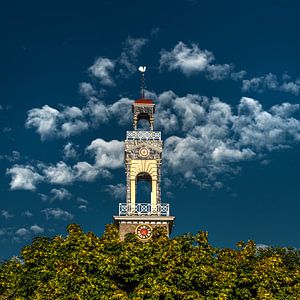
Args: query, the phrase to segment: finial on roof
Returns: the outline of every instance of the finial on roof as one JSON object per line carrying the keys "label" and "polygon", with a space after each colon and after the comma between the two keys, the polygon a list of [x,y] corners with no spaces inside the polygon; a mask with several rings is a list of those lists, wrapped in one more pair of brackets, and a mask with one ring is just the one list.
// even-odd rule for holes
{"label": "finial on roof", "polygon": [[145,89],[145,81],[144,74],[146,70],[146,66],[141,66],[137,69],[141,72],[142,76],[141,81],[141,98],[144,99]]}

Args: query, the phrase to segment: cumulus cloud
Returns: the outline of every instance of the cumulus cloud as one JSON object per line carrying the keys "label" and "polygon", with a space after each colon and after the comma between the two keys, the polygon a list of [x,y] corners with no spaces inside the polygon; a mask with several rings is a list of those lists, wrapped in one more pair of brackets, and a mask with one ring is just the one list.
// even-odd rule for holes
{"label": "cumulus cloud", "polygon": [[160,60],[160,67],[166,67],[169,71],[178,70],[182,71],[186,76],[192,75],[194,73],[198,73],[205,70],[209,63],[215,59],[212,53],[206,50],[201,50],[196,44],[192,44],[191,48],[182,42],[180,42],[170,51],[162,50]]}
{"label": "cumulus cloud", "polygon": [[55,219],[66,220],[64,221],[71,220],[74,218],[74,215],[67,211],[63,210],[59,208],[47,208],[41,211],[46,217],[46,219],[51,219],[51,218]]}
{"label": "cumulus cloud", "polygon": [[30,235],[30,231],[28,229],[24,228],[21,228],[19,229],[15,232],[15,235],[18,237],[24,238],[28,238]]}
{"label": "cumulus cloud", "polygon": [[64,146],[63,151],[63,157],[65,160],[70,159],[76,159],[78,156],[77,152],[75,147],[76,147],[73,143],[69,142]]}
{"label": "cumulus cloud", "polygon": [[132,114],[130,109],[131,105],[133,102],[134,101],[128,98],[122,98],[110,105],[108,105],[107,109],[108,113],[111,117],[112,118],[116,119],[120,125],[125,125],[130,123],[132,119]]}
{"label": "cumulus cloud", "polygon": [[[26,228],[27,227],[22,227],[18,229],[17,229],[14,227],[9,228],[5,228],[2,233],[3,236],[12,237],[12,241],[19,243],[23,241],[29,240],[34,235],[42,234],[44,231],[44,229],[38,225],[36,224]],[[1,229],[0,231],[0,237],[1,235]]]}
{"label": "cumulus cloud", "polygon": [[109,177],[110,175],[109,170],[99,168],[96,164],[92,165],[87,162],[79,162],[72,166],[68,165],[65,162],[61,161],[53,165],[43,165],[42,170],[45,176],[45,181],[46,181],[52,184],[67,185],[71,184],[76,181],[84,181],[88,182],[93,181],[96,177],[100,175],[104,177]]}
{"label": "cumulus cloud", "polygon": [[1,216],[5,218],[7,220],[13,218],[15,215],[11,213],[10,213],[6,210],[2,210],[1,212]]}
{"label": "cumulus cloud", "polygon": [[61,161],[56,164],[57,165],[44,166],[43,168],[43,172],[45,175],[45,180],[53,184],[69,184],[73,182],[74,180],[74,176],[72,167],[68,165],[65,162]]}
{"label": "cumulus cloud", "polygon": [[14,166],[8,169],[7,169],[6,173],[11,176],[10,189],[13,190],[23,189],[24,190],[29,190],[34,191],[36,188],[36,184],[43,180],[43,176],[37,173],[34,167],[27,165],[26,166],[20,165],[14,165]]}
{"label": "cumulus cloud", "polygon": [[297,96],[300,92],[300,80],[298,79],[294,81],[291,81],[289,76],[285,73],[282,77],[282,81],[281,79],[280,81],[276,75],[272,73],[268,73],[258,77],[254,77],[249,79],[244,79],[242,82],[242,91],[250,91],[263,92],[264,90],[268,90],[281,91],[291,93]]}
{"label": "cumulus cloud", "polygon": [[31,231],[35,234],[42,234],[44,231],[44,229],[38,225],[36,223],[34,226],[33,224],[30,228]]}
{"label": "cumulus cloud", "polygon": [[[73,165],[68,165],[65,161],[60,161],[55,164],[49,164],[39,163],[35,166],[29,165],[22,166],[20,165],[16,165],[9,169],[7,169],[7,174],[12,176],[10,185],[12,190],[19,189],[36,190],[36,185],[40,182],[46,182],[51,184],[64,185],[70,185],[77,181],[90,182],[95,180],[99,176],[106,178],[112,177],[111,176],[110,170],[118,168],[123,166],[124,147],[124,143],[116,140],[108,141],[99,138],[93,141],[86,148],[86,153],[90,155],[94,160],[93,164],[85,161],[80,161]],[[63,188],[59,189],[51,189],[52,198],[44,194],[40,194],[41,198],[43,201],[59,199],[60,200],[71,196],[67,190]]]}
{"label": "cumulus cloud", "polygon": [[90,66],[88,70],[92,75],[98,79],[102,85],[113,86],[115,85],[114,81],[110,73],[114,70],[115,66],[115,61],[112,60],[108,58],[102,57],[98,57],[95,61],[92,66]]}
{"label": "cumulus cloud", "polygon": [[97,92],[94,88],[91,83],[83,82],[82,81],[79,85],[79,89],[80,93],[88,97],[94,96],[98,93]]}
{"label": "cumulus cloud", "polygon": [[[135,38],[128,36],[126,40],[123,44],[123,48],[120,54],[120,56],[113,59],[105,57],[100,57],[96,59],[92,66],[90,66],[88,70],[91,76],[99,80],[99,83],[104,86],[109,87],[115,86],[115,82],[114,77],[118,76],[120,78],[126,78],[128,77],[137,71],[137,58],[140,53],[142,48],[148,43],[148,39],[144,38]],[[89,97],[94,96],[98,94],[90,83],[80,83],[80,92]]]}
{"label": "cumulus cloud", "polygon": [[114,140],[112,140],[107,142],[104,140],[99,138],[95,140],[87,147],[87,151],[91,153],[95,156],[95,164],[97,167],[104,168],[114,169],[123,166],[124,154],[124,143],[120,141]]}
{"label": "cumulus cloud", "polygon": [[34,108],[28,111],[27,115],[26,126],[28,128],[35,128],[37,132],[41,137],[42,140],[44,140],[55,137],[69,137],[77,134],[88,129],[88,123],[84,119],[83,112],[77,107],[70,107],[66,106],[60,111],[45,104],[42,108]]}
{"label": "cumulus cloud", "polygon": [[246,71],[234,72],[234,64],[214,64],[213,62],[215,59],[213,53],[207,50],[200,49],[198,45],[193,43],[190,47],[184,43],[180,41],[175,46],[171,51],[162,50],[160,54],[160,69],[167,69],[168,71],[172,71],[177,70],[181,72],[186,76],[190,76],[194,74],[203,73],[208,79],[213,80],[222,80],[226,78],[230,78],[236,80],[241,78],[246,75]]}
{"label": "cumulus cloud", "polygon": [[124,77],[127,77],[135,72],[136,72],[137,68],[136,64],[137,62],[137,58],[140,53],[142,48],[148,43],[148,39],[144,38],[135,38],[128,36],[123,46],[123,49],[120,56],[118,60],[118,64],[120,65],[119,74]]}
{"label": "cumulus cloud", "polygon": [[298,104],[283,103],[264,110],[261,104],[255,99],[243,97],[238,106],[234,108],[217,98],[210,98],[189,94],[179,98],[173,91],[168,91],[156,96],[157,106],[158,126],[169,135],[164,141],[164,166],[170,173],[182,175],[186,179],[202,187],[212,187],[219,188],[222,184],[218,178],[220,174],[232,174],[239,171],[238,162],[257,158],[271,151],[286,148],[300,141],[300,122],[292,116],[299,108]]}
{"label": "cumulus cloud", "polygon": [[52,197],[53,200],[59,200],[70,199],[72,195],[68,190],[64,188],[60,188],[60,189],[55,188],[50,191],[50,192],[53,196]]}
{"label": "cumulus cloud", "polygon": [[124,184],[120,183],[119,184],[113,185],[107,185],[104,190],[113,198],[115,199],[124,200],[126,196],[126,186]]}
{"label": "cumulus cloud", "polygon": [[[43,141],[54,138],[67,138],[81,133],[89,128],[95,128],[102,124],[108,123],[109,120],[116,120],[121,125],[127,124],[130,121],[131,113],[129,108],[133,100],[126,98],[122,98],[116,101],[112,104],[106,104],[95,97],[91,96],[85,106],[81,108],[73,106],[73,107],[64,106],[60,111],[45,104],[42,108],[33,108],[27,112],[26,128],[35,128]],[[76,151],[72,143],[65,144],[64,153],[66,158],[72,158],[72,156],[76,155]]]}
{"label": "cumulus cloud", "polygon": [[31,217],[33,216],[33,213],[28,210],[27,210],[23,212],[22,215],[30,218]]}
{"label": "cumulus cloud", "polygon": [[15,162],[19,160],[20,160],[21,157],[20,152],[19,152],[15,150],[14,150],[10,153],[12,154],[6,155],[0,155],[0,160],[7,160],[9,162]]}

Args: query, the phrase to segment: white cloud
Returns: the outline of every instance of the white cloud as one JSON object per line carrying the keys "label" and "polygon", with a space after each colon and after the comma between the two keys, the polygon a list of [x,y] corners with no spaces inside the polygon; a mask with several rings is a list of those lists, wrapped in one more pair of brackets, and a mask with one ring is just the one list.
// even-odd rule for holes
{"label": "white cloud", "polygon": [[284,91],[285,92],[289,92],[296,95],[299,95],[300,91],[300,80],[296,80],[295,82],[289,81],[291,82],[286,82],[282,83],[281,87],[280,85],[280,90]]}
{"label": "white cloud", "polygon": [[299,110],[300,106],[299,104],[293,104],[285,102],[279,105],[276,105],[272,106],[270,110],[272,113],[281,117],[284,118],[292,116],[295,112]]}
{"label": "white cloud", "polygon": [[63,107],[62,112],[47,105],[45,105],[41,108],[34,108],[28,111],[27,115],[26,126],[28,128],[36,128],[36,132],[40,134],[42,140],[44,140],[55,137],[63,137],[63,138],[80,133],[88,128],[88,123],[84,119],[83,112],[77,107]]}
{"label": "white cloud", "polygon": [[[107,86],[115,86],[115,81],[113,76],[116,76],[126,78],[128,77],[137,71],[137,58],[140,53],[142,48],[148,43],[148,39],[144,38],[135,38],[128,36],[126,40],[123,45],[123,48],[121,52],[119,57],[112,59],[104,57],[100,57],[96,59],[92,66],[88,68],[89,73],[94,77],[99,80],[100,84]],[[95,96],[97,93],[93,87],[88,83],[81,83],[80,88],[80,92],[85,95],[89,97]]]}
{"label": "white cloud", "polygon": [[31,217],[33,216],[33,213],[28,210],[27,210],[23,212],[22,215],[30,218]]}
{"label": "white cloud", "polygon": [[38,194],[43,202],[45,202],[50,198],[45,194],[40,193]]}
{"label": "white cloud", "polygon": [[[159,122],[158,126],[173,136],[166,137],[164,144],[164,166],[171,173],[181,174],[186,179],[203,187],[213,187],[218,188],[221,184],[218,178],[219,174],[232,174],[239,170],[237,163],[241,161],[257,158],[271,151],[288,147],[300,141],[300,121],[292,117],[293,113],[299,109],[299,105],[287,103],[273,106],[268,110],[264,110],[261,104],[255,99],[243,97],[237,109],[233,109],[227,104],[216,98],[211,99],[197,95],[187,95],[181,98],[171,91],[167,91],[157,96],[157,115],[160,116],[161,112],[167,111],[163,119],[163,123]],[[175,124],[174,126],[166,127],[169,123]],[[172,118],[172,122],[168,121]]]}
{"label": "white cloud", "polygon": [[105,104],[94,97],[92,97],[88,102],[86,106],[83,109],[83,111],[87,117],[88,119],[89,117],[91,126],[96,127],[100,124],[106,123],[109,119],[109,113],[106,105]]}
{"label": "white cloud", "polygon": [[[38,163],[36,167],[30,165],[22,166],[16,165],[7,170],[7,174],[11,175],[12,179],[10,184],[12,190],[19,189],[36,190],[36,185],[40,182],[46,182],[51,184],[66,185],[70,185],[77,181],[92,182],[99,176],[108,178],[112,176],[109,170],[118,168],[123,166],[124,152],[124,143],[116,140],[108,141],[99,138],[91,142],[91,143],[86,149],[86,153],[89,153],[95,159],[93,165],[85,161],[80,161],[73,165],[68,165],[65,161],[60,161],[55,164],[48,164]],[[51,198],[44,194],[39,194],[43,201],[61,199],[64,197],[70,197],[69,193],[65,188],[57,189],[53,188],[51,192],[54,196]]]}
{"label": "white cloud", "polygon": [[71,122],[67,122],[63,123],[61,127],[62,133],[61,133],[63,137],[67,137],[78,134],[79,133],[88,129],[88,123],[84,121],[78,120],[74,120]]}
{"label": "white cloud", "polygon": [[68,166],[65,162],[61,161],[54,165],[46,166],[43,168],[43,172],[47,181],[54,184],[69,184],[73,182],[74,180],[74,176],[73,172],[72,167]]}
{"label": "white cloud", "polygon": [[94,180],[98,176],[100,175],[104,177],[109,177],[110,173],[107,170],[96,165],[92,165],[87,162],[79,162],[72,166],[67,165],[65,162],[60,161],[54,165],[44,165],[42,171],[45,176],[45,180],[50,183],[55,184],[66,185],[71,184],[75,181],[85,181],[89,182]]}
{"label": "white cloud", "polygon": [[132,113],[130,108],[133,102],[131,99],[126,98],[122,98],[117,101],[113,103],[114,104],[108,106],[108,112],[112,118],[113,118],[118,121],[119,124],[121,125],[130,124],[132,119]]}
{"label": "white cloud", "polygon": [[137,62],[137,58],[140,53],[142,48],[148,43],[148,40],[144,38],[135,38],[128,36],[124,44],[124,46],[120,56],[118,60],[118,63],[120,66],[119,72],[121,76],[126,77],[127,77],[135,72],[136,72],[137,68],[136,64]]}
{"label": "white cloud", "polygon": [[50,191],[50,192],[53,196],[52,199],[55,200],[59,200],[70,199],[72,195],[71,194],[67,189],[63,188],[57,189],[55,188]]}
{"label": "white cloud", "polygon": [[[118,123],[122,125],[127,124],[130,120],[131,115],[130,106],[133,101],[127,98],[122,98],[112,104],[107,105],[100,101],[96,97],[91,97],[85,106],[81,109],[77,107],[68,107],[66,106],[60,111],[45,104],[42,108],[34,108],[28,111],[28,116],[26,122],[26,128],[35,128],[37,133],[38,133],[43,141],[52,138],[67,138],[71,136],[76,135],[88,129],[97,127],[101,124],[106,123],[111,119],[117,120]],[[66,157],[74,156],[76,151],[71,143],[66,144],[64,149]]]}
{"label": "white cloud", "polygon": [[243,80],[242,91],[250,91],[263,92],[264,90],[268,90],[281,91],[291,93],[297,96],[300,92],[300,80],[298,79],[294,81],[289,81],[291,77],[286,74],[281,75],[282,81],[279,80],[276,75],[272,73],[268,73],[261,76]]}
{"label": "white cloud", "polygon": [[83,204],[87,205],[88,203],[88,201],[80,197],[77,197],[77,202]]}
{"label": "white cloud", "polygon": [[70,213],[59,208],[47,208],[41,211],[46,217],[46,219],[52,219],[50,218],[65,220],[72,220],[74,217],[74,215]]}
{"label": "white cloud", "polygon": [[73,143],[69,142],[64,146],[63,151],[63,158],[66,159],[76,159],[78,156],[76,149]]}
{"label": "white cloud", "polygon": [[238,72],[232,72],[230,75],[231,79],[237,81],[242,79],[246,76],[247,72],[244,70],[242,70]]}
{"label": "white cloud", "polygon": [[19,160],[20,160],[21,157],[20,152],[19,152],[15,150],[14,149],[10,155],[0,155],[0,160],[7,160],[9,162],[15,162]]}
{"label": "white cloud", "polygon": [[[224,65],[216,64],[210,64],[212,65],[208,65],[206,69],[206,77],[211,80],[222,80],[229,77],[230,74],[234,67],[233,65],[229,64],[222,64]],[[236,72],[235,74],[237,74]]]}
{"label": "white cloud", "polygon": [[170,52],[166,51],[165,50],[161,51],[160,64],[160,68],[166,67],[170,71],[177,70],[181,71],[187,76],[204,71],[210,62],[214,60],[214,57],[212,53],[206,50],[201,50],[196,44],[192,44],[191,49],[185,44],[183,42],[179,42]]}
{"label": "white cloud", "polygon": [[110,177],[110,175],[109,171],[106,170],[98,167],[97,165],[92,165],[86,162],[79,162],[74,166],[75,178],[81,181],[84,181],[89,182],[93,181],[100,175],[102,175],[104,177]]}
{"label": "white cloud", "polygon": [[264,250],[269,248],[271,247],[265,244],[257,244],[256,247],[258,250]]}
{"label": "white cloud", "polygon": [[31,231],[35,234],[42,234],[44,231],[44,229],[36,224],[34,226],[33,224],[30,228]]}
{"label": "white cloud", "polygon": [[112,79],[111,72],[114,70],[115,66],[115,62],[109,58],[99,57],[99,58],[95,60],[94,64],[88,69],[91,74],[98,79],[102,85],[111,86],[115,85],[113,78]]}
{"label": "white cloud", "polygon": [[87,206],[85,205],[80,205],[79,204],[78,209],[84,212],[88,211],[87,210]]}
{"label": "white cloud", "polygon": [[277,76],[271,73],[267,74],[266,74],[260,77],[255,77],[251,79],[244,79],[243,82],[242,90],[245,91],[253,90],[256,91],[260,92],[266,89],[276,90],[278,87],[278,83]]}
{"label": "white cloud", "polygon": [[86,150],[94,155],[96,159],[95,160],[95,164],[97,167],[104,168],[114,169],[123,166],[124,154],[124,143],[120,141],[114,140],[112,140],[107,142],[104,140],[99,138],[92,141],[92,142],[86,149]]}
{"label": "white cloud", "polygon": [[177,70],[182,72],[186,76],[190,76],[194,74],[202,73],[210,80],[222,80],[228,78],[230,78],[234,80],[238,80],[244,77],[247,71],[243,71],[234,72],[234,64],[214,64],[213,62],[215,59],[213,53],[207,50],[200,49],[198,45],[193,43],[190,47],[184,43],[180,41],[175,46],[171,51],[162,50],[160,53],[160,68],[161,70],[165,68],[169,71]]}
{"label": "white cloud", "polygon": [[212,153],[212,159],[218,162],[219,161],[239,161],[246,160],[254,156],[255,156],[255,154],[252,150],[247,148],[242,150],[236,149],[230,149],[226,147],[227,146],[223,144],[215,148]]}
{"label": "white cloud", "polygon": [[36,127],[37,131],[40,135],[42,139],[44,139],[49,136],[51,136],[55,133],[57,132],[57,126],[56,121],[57,123],[58,115],[60,114],[58,110],[54,109],[47,105],[44,105],[41,109],[35,108],[36,109],[31,109],[28,113],[28,117],[26,123],[27,128]]}
{"label": "white cloud", "polygon": [[16,237],[17,236],[23,238],[28,238],[26,237],[30,236],[30,231],[28,229],[24,228],[21,228],[19,229],[15,232]]}
{"label": "white cloud", "polygon": [[1,212],[1,216],[2,216],[7,220],[13,218],[15,215],[11,213],[10,213],[6,210],[2,210]]}
{"label": "white cloud", "polygon": [[120,183],[119,184],[113,185],[107,185],[104,190],[105,190],[105,192],[109,193],[112,198],[117,199],[124,200],[126,196],[126,186],[124,184]]}
{"label": "white cloud", "polygon": [[80,93],[88,97],[94,96],[98,93],[96,91],[90,83],[85,82],[81,82],[79,85],[79,89]]}
{"label": "white cloud", "polygon": [[16,190],[21,189],[34,191],[36,188],[36,184],[43,180],[43,177],[35,171],[35,168],[31,166],[15,165],[14,166],[6,171],[7,174],[12,176],[12,178],[10,184],[10,189],[12,190]]}

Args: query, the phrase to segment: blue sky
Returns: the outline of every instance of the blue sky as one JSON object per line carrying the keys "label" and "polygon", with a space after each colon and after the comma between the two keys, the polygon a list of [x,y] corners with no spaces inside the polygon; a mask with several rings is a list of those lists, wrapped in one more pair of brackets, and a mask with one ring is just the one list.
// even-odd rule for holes
{"label": "blue sky", "polygon": [[240,2],[192,1],[92,1],[88,3],[74,2],[40,4],[32,1],[8,7],[1,6],[0,89],[0,258],[7,258],[18,254],[20,249],[37,235],[64,235],[66,226],[71,222],[79,223],[85,231],[93,230],[99,236],[118,210],[118,203],[125,201],[124,193],[125,177],[123,162],[123,146],[126,130],[131,130],[131,102],[139,96],[140,78],[136,68],[140,65],[147,65],[146,84],[148,97],[152,98],[157,106],[155,129],[161,131],[164,139],[162,201],[170,204],[172,213],[176,218],[173,235],[207,229],[212,244],[221,247],[233,247],[238,240],[254,239],[258,244],[300,247],[298,235],[300,223],[299,217],[300,117],[299,109],[300,81],[300,41],[300,5],[295,1],[263,1]]}

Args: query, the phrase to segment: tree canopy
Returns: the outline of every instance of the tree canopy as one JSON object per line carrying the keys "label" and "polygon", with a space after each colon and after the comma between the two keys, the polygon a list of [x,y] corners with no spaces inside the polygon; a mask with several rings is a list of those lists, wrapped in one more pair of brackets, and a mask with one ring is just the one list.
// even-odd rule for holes
{"label": "tree canopy", "polygon": [[42,237],[35,238],[31,244],[23,248],[19,258],[13,258],[0,264],[0,299],[286,299],[300,299],[300,254],[298,250],[285,248],[267,248],[261,249],[252,241],[237,243],[236,249],[222,249],[213,247],[208,241],[208,233],[201,231],[194,235],[188,234],[170,239],[166,236],[166,232],[161,228],[154,229],[152,239],[147,242],[142,242],[133,234],[128,234],[123,242],[119,240],[117,228],[113,225],[107,225],[103,236],[98,237],[91,232],[84,233],[78,224],[70,224],[67,228],[68,233],[67,237],[57,236],[52,238]]}

